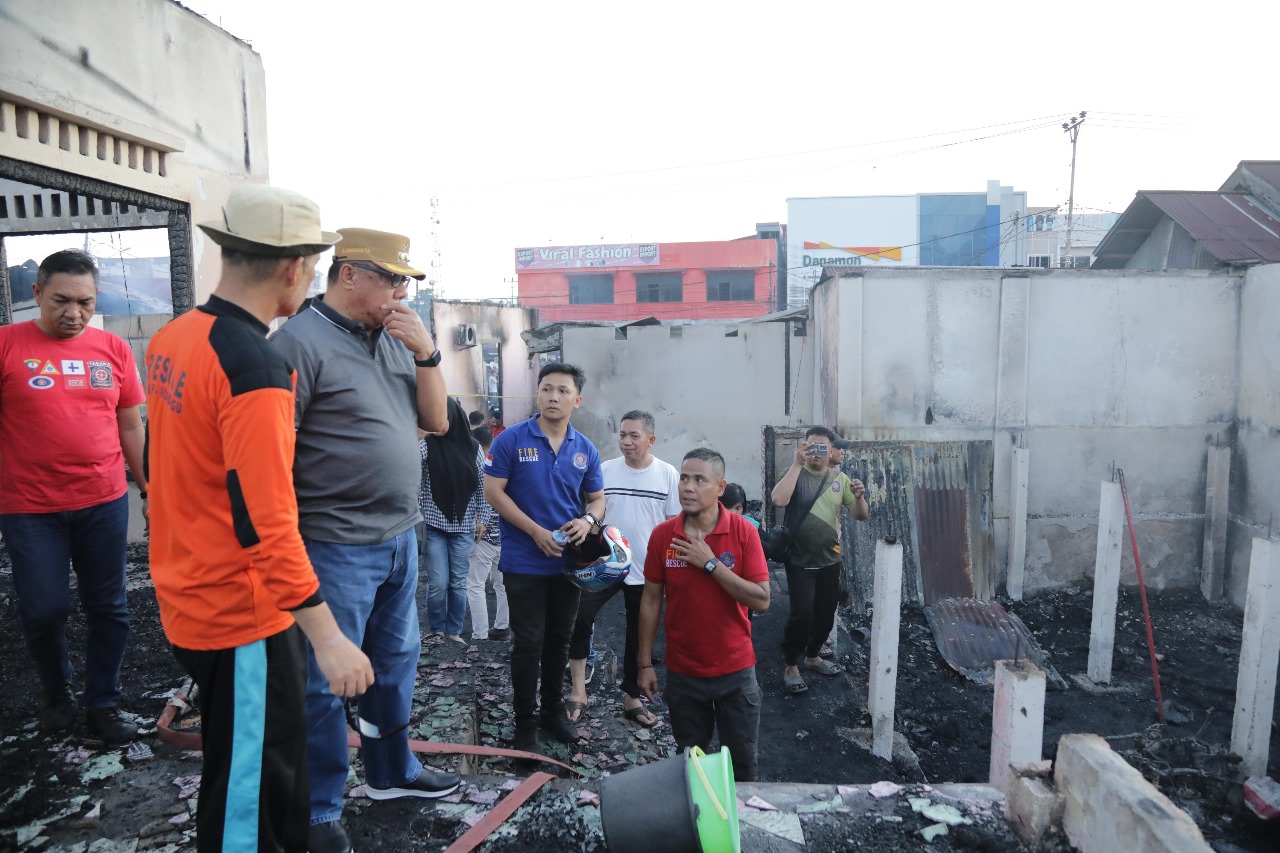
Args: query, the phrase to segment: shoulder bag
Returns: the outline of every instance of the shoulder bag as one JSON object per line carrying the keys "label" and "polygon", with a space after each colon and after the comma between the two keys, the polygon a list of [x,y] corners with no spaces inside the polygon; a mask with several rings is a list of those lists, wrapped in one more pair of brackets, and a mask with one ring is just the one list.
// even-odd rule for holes
{"label": "shoulder bag", "polygon": [[[761,542],[766,558],[773,561],[785,564],[790,553],[792,542],[792,531],[785,523],[775,525],[761,533]],[[829,469],[827,474],[811,499],[801,512],[796,515],[794,523],[797,528],[802,521],[811,511],[813,506],[826,488],[829,481],[831,473]],[[789,512],[784,512],[784,522],[788,520]],[[787,510],[792,509],[788,505]]]}

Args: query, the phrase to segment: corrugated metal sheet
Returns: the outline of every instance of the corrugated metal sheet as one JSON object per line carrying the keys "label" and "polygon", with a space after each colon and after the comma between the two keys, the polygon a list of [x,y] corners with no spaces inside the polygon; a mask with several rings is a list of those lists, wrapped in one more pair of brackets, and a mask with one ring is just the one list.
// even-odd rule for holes
{"label": "corrugated metal sheet", "polygon": [[[986,600],[994,594],[996,581],[992,510],[993,447],[991,441],[927,442],[882,440],[857,442],[847,455],[842,471],[865,482],[871,517],[860,523],[843,514],[842,558],[853,609],[864,613],[873,593],[875,543],[882,538],[894,538],[904,546],[903,600],[926,602],[958,593]],[[765,524],[779,524],[783,515],[767,502],[768,493],[790,465],[803,428],[766,426],[763,431],[763,470],[762,492],[766,497]]]}
{"label": "corrugated metal sheet", "polygon": [[[1140,192],[1094,252],[1094,269],[1123,269],[1135,256],[1165,217],[1172,220],[1217,261],[1259,260],[1280,262],[1280,221],[1248,192]],[[1143,268],[1161,269],[1178,267],[1172,259],[1155,267],[1144,263]],[[1159,254],[1166,255],[1162,246]]]}
{"label": "corrugated metal sheet", "polygon": [[1136,254],[1166,216],[1187,232],[1201,248],[1219,262],[1259,259],[1268,262],[1280,261],[1280,222],[1255,197],[1243,192],[1156,192],[1140,192],[1096,249],[1094,269],[1123,269]]}
{"label": "corrugated metal sheet", "polygon": [[925,604],[952,597],[972,598],[974,594],[967,521],[967,454],[953,444],[945,447],[917,448],[914,462],[914,497],[917,540],[919,544],[922,597]]}
{"label": "corrugated metal sheet", "polygon": [[1280,161],[1243,161],[1239,164],[1239,168],[1246,170],[1250,175],[1260,179],[1274,189],[1280,190]]}
{"label": "corrugated metal sheet", "polygon": [[1221,261],[1258,259],[1269,262],[1280,261],[1280,220],[1271,214],[1251,196],[1244,193],[1199,192],[1145,192],[1148,199],[1182,227],[1207,250]]}
{"label": "corrugated metal sheet", "polygon": [[1014,614],[1008,612],[996,601],[981,602],[965,598],[951,598],[925,606],[924,613],[933,633],[936,645],[947,663],[967,678],[980,684],[989,685],[994,681],[995,661],[1002,660],[1028,659],[1045,672],[1047,678],[1059,687],[1065,687],[1063,680],[1048,662],[1023,622]]}

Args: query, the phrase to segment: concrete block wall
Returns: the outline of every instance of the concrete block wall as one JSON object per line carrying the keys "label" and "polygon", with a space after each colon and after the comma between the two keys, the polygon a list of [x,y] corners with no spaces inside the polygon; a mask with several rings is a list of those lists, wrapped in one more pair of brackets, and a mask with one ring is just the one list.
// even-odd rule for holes
{"label": "concrete block wall", "polygon": [[[761,427],[824,422],[860,440],[992,441],[994,449],[993,527],[999,589],[1007,572],[1012,449],[1019,443],[1030,452],[1025,593],[1087,581],[1094,569],[1099,482],[1110,477],[1112,462],[1125,470],[1148,584],[1154,589],[1198,585],[1203,541],[1207,448],[1214,443],[1234,446],[1228,546],[1228,593],[1242,605],[1251,537],[1263,534],[1273,512],[1280,522],[1280,493],[1267,474],[1280,468],[1280,339],[1273,319],[1280,315],[1280,264],[1247,272],[948,269],[937,268],[844,270],[814,290],[806,337],[791,337],[790,397],[783,352],[790,323],[632,327],[623,341],[613,328],[565,328],[563,356],[588,370],[589,386],[576,422],[609,458],[616,455],[616,418],[629,407],[648,407],[658,416],[658,455],[674,463],[689,448],[706,442],[727,455],[730,476],[758,500]],[[1136,584],[1132,555],[1125,544],[1120,583]]]}
{"label": "concrete block wall", "polygon": [[[784,348],[791,323],[758,323],[628,327],[623,341],[613,327],[564,327],[562,353],[565,361],[580,366],[588,374],[582,407],[573,415],[573,424],[595,443],[604,459],[616,458],[619,418],[626,411],[639,408],[654,413],[658,438],[653,454],[677,467],[685,452],[699,446],[710,446],[725,456],[728,481],[742,483],[750,499],[759,499],[762,426],[788,424]],[[812,338],[791,338],[793,373],[799,371],[799,351],[812,349]],[[798,377],[793,375],[792,394]],[[737,336],[725,336],[736,328]]]}
{"label": "concrete block wall", "polygon": [[[1001,579],[1006,572],[1012,447],[1020,441],[1030,453],[1026,592],[1078,582],[1091,573],[1095,549],[1098,482],[1110,477],[1112,461],[1126,471],[1148,583],[1155,588],[1198,584],[1203,529],[1206,446],[1215,441],[1230,442],[1235,420],[1242,276],[1201,271],[1168,272],[901,268],[843,273],[815,290],[815,306],[826,288],[840,289],[840,299],[815,324],[838,323],[837,375],[815,383],[815,398],[835,387],[836,426],[861,439],[992,440],[995,450],[994,483],[995,550]],[[1131,554],[1126,553],[1121,583],[1136,583]]]}
{"label": "concrete block wall", "polygon": [[1247,587],[1249,558],[1253,537],[1268,536],[1268,526],[1274,517],[1275,531],[1280,532],[1280,486],[1276,478],[1280,468],[1280,354],[1280,263],[1250,268],[1241,289],[1238,427],[1231,468],[1227,549],[1226,591],[1233,602],[1243,607]]}

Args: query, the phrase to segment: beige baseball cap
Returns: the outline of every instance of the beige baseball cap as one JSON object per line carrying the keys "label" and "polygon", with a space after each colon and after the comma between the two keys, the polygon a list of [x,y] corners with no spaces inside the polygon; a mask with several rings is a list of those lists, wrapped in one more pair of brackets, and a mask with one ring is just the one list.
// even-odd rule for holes
{"label": "beige baseball cap", "polygon": [[226,248],[259,255],[278,257],[293,257],[320,254],[339,241],[341,234],[321,230],[319,208],[316,203],[298,193],[285,189],[261,185],[243,185],[232,190],[224,206],[222,220],[199,223],[198,227],[216,243]]}
{"label": "beige baseball cap", "polygon": [[335,247],[333,263],[366,262],[397,275],[407,276],[420,280],[425,279],[426,274],[410,265],[408,253],[410,242],[408,236],[369,229],[355,228],[342,228],[337,232],[342,237]]}

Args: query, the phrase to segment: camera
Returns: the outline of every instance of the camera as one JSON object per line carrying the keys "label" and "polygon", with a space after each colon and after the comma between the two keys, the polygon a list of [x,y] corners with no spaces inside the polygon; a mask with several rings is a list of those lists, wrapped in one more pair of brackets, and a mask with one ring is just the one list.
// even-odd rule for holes
{"label": "camera", "polygon": [[829,445],[826,443],[815,443],[809,446],[808,454],[811,456],[818,457],[828,456],[829,452]]}

